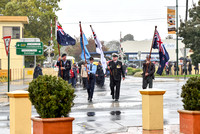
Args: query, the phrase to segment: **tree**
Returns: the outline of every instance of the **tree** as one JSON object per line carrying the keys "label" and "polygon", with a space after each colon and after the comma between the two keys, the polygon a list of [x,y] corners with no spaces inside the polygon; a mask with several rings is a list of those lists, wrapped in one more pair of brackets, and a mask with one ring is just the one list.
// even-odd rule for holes
{"label": "tree", "polygon": [[[16,0],[12,0],[9,2],[5,0],[4,0],[6,4],[5,4],[3,9],[1,13],[5,15],[6,16],[28,16],[29,20],[29,24],[25,26],[24,34],[24,38],[40,38],[40,39],[44,44],[48,44],[48,42],[50,39],[50,32],[51,34],[50,27],[50,20],[55,18],[56,16],[55,12],[59,10],[60,10],[58,3],[60,0]],[[38,56],[39,61],[42,61],[46,58],[43,56]],[[53,29],[55,29],[55,25],[53,22]],[[26,57],[26,62],[28,59],[30,57]],[[55,50],[57,46],[55,45]],[[54,44],[56,44],[55,40],[54,43]]]}
{"label": "tree", "polygon": [[132,34],[129,34],[125,35],[122,39],[122,41],[134,41],[134,36]]}
{"label": "tree", "polygon": [[109,51],[118,51],[120,48],[120,42],[118,41],[109,41],[106,45],[107,48],[109,48]]}
{"label": "tree", "polygon": [[194,6],[190,9],[189,10],[189,17],[192,19],[190,19],[186,22],[181,21],[180,25],[179,30],[180,37],[183,37],[183,43],[187,45],[185,46],[192,49],[194,53],[191,56],[194,65],[200,63],[200,45],[200,25],[200,2],[199,0],[198,5],[192,5]]}
{"label": "tree", "polygon": [[[82,50],[80,44],[80,42],[77,37],[77,42],[75,46],[70,46],[66,47],[65,51],[66,51],[68,55],[75,57],[76,60],[79,61],[81,60],[81,56]],[[96,47],[95,42],[92,37],[89,37],[88,40],[88,45],[86,46],[89,52],[96,52]],[[105,45],[104,47],[104,43],[105,42],[101,41],[102,45],[102,49],[103,51],[107,51],[108,49]]]}
{"label": "tree", "polygon": [[7,3],[11,1],[12,0],[1,0],[0,9],[0,14],[2,14],[2,10],[4,10]]}

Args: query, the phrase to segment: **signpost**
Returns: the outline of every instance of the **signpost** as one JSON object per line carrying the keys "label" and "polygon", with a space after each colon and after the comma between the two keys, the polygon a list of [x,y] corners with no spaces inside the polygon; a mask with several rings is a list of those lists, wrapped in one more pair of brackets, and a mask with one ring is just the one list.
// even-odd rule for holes
{"label": "signpost", "polygon": [[32,56],[39,55],[43,55],[43,43],[41,42],[17,42],[16,47],[16,54],[19,55],[27,55]]}
{"label": "signpost", "polygon": [[4,37],[3,38],[5,47],[6,53],[8,57],[8,93],[10,90],[10,48],[11,36],[6,36]]}

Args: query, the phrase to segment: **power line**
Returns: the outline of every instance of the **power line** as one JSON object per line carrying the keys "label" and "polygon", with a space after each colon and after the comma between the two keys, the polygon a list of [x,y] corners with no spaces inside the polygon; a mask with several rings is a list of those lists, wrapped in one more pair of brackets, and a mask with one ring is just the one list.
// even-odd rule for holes
{"label": "power line", "polygon": [[[150,21],[159,20],[163,20],[167,18],[154,18],[152,19],[142,19],[134,20],[130,20],[116,21],[103,21],[89,22],[81,22],[84,24],[99,23],[116,23],[129,22],[142,21]],[[70,23],[61,23],[64,24],[80,24],[77,22],[72,22]]]}

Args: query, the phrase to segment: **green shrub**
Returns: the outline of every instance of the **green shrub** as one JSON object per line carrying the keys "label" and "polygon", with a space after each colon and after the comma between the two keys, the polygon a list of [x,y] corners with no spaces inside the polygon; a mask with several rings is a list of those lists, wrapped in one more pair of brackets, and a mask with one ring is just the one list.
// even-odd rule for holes
{"label": "green shrub", "polygon": [[142,73],[144,72],[136,72],[134,75],[134,77],[142,77]]}
{"label": "green shrub", "polygon": [[185,85],[183,85],[182,90],[181,97],[183,98],[182,102],[185,104],[183,105],[185,110],[198,110],[199,112],[200,108],[200,77],[192,77],[188,79]]}
{"label": "green shrub", "polygon": [[137,72],[141,72],[142,70],[141,69],[137,69],[130,67],[128,67],[127,70],[128,70],[127,74],[129,75],[133,75]]}
{"label": "green shrub", "polygon": [[71,111],[71,107],[74,105],[73,101],[75,97],[74,90],[74,88],[69,84],[61,78],[59,78],[55,76],[50,76],[46,75],[44,76],[40,76],[36,79],[32,80],[32,81],[29,85],[28,92],[29,90],[29,96],[30,100],[34,106],[41,118],[52,118],[67,117],[70,111]]}

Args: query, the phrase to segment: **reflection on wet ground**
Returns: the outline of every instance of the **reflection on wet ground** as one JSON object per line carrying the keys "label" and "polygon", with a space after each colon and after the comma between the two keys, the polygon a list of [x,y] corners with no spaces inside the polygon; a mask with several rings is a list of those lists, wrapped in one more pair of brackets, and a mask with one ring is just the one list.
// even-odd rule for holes
{"label": "reflection on wet ground", "polygon": [[[82,89],[82,87],[77,87],[76,92],[75,104],[70,115],[71,117],[75,117],[73,124],[73,128],[74,134],[91,134],[98,133],[96,134],[114,133],[127,132],[141,134],[148,134],[151,132],[142,131],[142,102],[141,96],[139,92],[142,86],[142,78],[128,77],[125,81],[122,81],[120,98],[119,102],[115,102],[111,99],[109,85],[109,80],[110,79],[106,78],[105,85],[103,89],[96,87],[94,94],[93,102],[89,103],[87,100],[87,91]],[[178,133],[178,125],[173,124],[179,124],[179,116],[176,109],[183,109],[182,104],[180,96],[181,92],[181,88],[185,81],[181,80],[161,78],[156,78],[154,83],[154,87],[158,89],[163,89],[168,90],[164,96],[164,123],[165,127],[164,132],[168,134],[169,130],[174,130],[175,134]],[[0,101],[0,128],[1,134],[5,134],[9,133],[9,121],[6,117],[9,116],[9,105],[1,105]],[[22,88],[23,89],[29,86],[26,84],[20,84],[16,82],[11,85],[11,89],[14,90]],[[6,85],[0,85],[0,92],[6,92]],[[33,107],[32,112],[33,116],[38,115]],[[164,133],[160,131],[158,134]]]}

